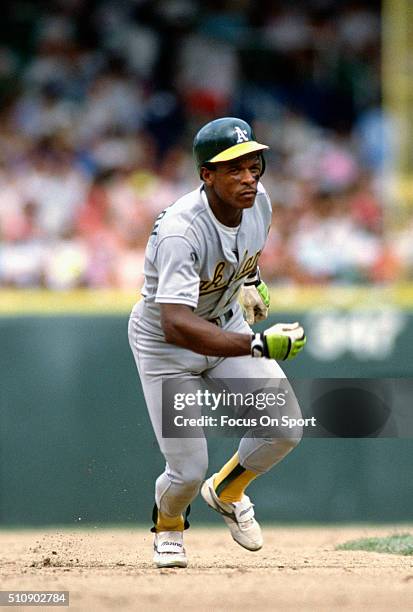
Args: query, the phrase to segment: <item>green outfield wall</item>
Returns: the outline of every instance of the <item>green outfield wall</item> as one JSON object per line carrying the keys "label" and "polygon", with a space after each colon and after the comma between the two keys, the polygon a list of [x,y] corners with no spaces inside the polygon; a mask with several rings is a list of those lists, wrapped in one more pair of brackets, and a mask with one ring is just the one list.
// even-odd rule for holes
{"label": "green outfield wall", "polygon": [[[107,313],[49,314],[4,313],[0,318],[0,525],[99,525],[107,523],[144,523],[149,520],[153,499],[153,483],[163,465],[150,425],[127,339],[127,312]],[[411,470],[413,459],[413,440],[405,439],[307,439],[279,466],[251,486],[259,518],[270,521],[412,521],[413,493]],[[270,320],[301,320],[307,329],[308,343],[304,354],[286,366],[289,375],[301,377],[413,377],[413,311],[391,305],[370,304],[360,309],[322,306],[309,310],[280,312]],[[236,448],[235,439],[210,439],[210,470],[214,472]],[[193,506],[193,521],[216,521],[214,517],[198,499]]]}

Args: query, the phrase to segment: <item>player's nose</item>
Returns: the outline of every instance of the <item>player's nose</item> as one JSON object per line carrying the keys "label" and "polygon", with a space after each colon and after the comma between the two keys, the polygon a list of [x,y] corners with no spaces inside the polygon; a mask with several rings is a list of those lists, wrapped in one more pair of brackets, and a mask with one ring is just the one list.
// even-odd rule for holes
{"label": "player's nose", "polygon": [[253,185],[255,184],[257,179],[256,178],[254,174],[248,169],[244,169],[241,180],[243,184]]}

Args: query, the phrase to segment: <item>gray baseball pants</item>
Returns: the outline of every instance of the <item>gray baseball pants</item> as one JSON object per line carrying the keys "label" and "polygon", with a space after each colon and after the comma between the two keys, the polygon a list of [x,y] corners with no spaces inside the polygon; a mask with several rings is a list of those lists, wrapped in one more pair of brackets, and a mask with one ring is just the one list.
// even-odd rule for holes
{"label": "gray baseball pants", "polygon": [[[161,512],[172,517],[182,514],[190,503],[196,496],[205,477],[208,465],[207,443],[205,438],[166,438],[162,436],[162,381],[168,377],[178,378],[189,384],[193,381],[195,387],[199,387],[200,379],[208,380],[221,379],[265,379],[269,381],[276,379],[285,379],[285,374],[276,361],[248,356],[223,358],[203,356],[182,348],[166,343],[147,331],[144,318],[144,308],[143,300],[133,311],[130,318],[128,332],[130,345],[135,359],[152,425],[161,451],[166,461],[165,471],[156,480],[155,495],[156,505]],[[292,429],[281,428],[276,437],[255,436],[251,431],[241,439],[238,450],[240,465],[259,474],[263,474],[285,457],[299,442],[302,436],[302,429],[298,426]],[[237,306],[233,317],[225,324],[224,330],[252,334],[251,329],[243,318],[241,308]],[[301,417],[300,409],[294,395],[291,390],[288,412],[282,413],[297,419]]]}

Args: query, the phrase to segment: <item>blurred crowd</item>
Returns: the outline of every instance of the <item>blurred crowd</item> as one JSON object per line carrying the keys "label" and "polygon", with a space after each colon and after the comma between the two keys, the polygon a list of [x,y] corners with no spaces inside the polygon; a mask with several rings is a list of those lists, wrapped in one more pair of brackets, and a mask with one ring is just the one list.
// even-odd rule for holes
{"label": "blurred crowd", "polygon": [[412,228],[396,241],[389,238],[383,226],[383,167],[388,151],[386,124],[380,104],[380,18],[378,2],[323,0],[296,1],[106,0],[56,0],[52,2],[17,1],[7,9],[1,26],[0,71],[0,286],[63,289],[78,287],[140,288],[145,245],[156,214],[199,183],[191,155],[192,137],[202,124],[218,116],[237,115],[253,123],[257,138],[270,145],[264,182],[274,204],[273,227],[260,263],[264,279],[277,283],[389,282],[413,270]]}

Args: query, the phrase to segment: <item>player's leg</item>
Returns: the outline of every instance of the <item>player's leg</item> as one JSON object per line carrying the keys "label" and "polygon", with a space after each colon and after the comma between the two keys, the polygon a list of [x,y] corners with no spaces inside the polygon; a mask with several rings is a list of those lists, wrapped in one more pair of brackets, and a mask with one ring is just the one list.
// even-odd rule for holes
{"label": "player's leg", "polygon": [[[176,556],[171,549],[182,550],[182,533],[187,524],[185,514],[190,503],[198,493],[206,472],[208,459],[206,441],[203,437],[195,438],[163,438],[162,433],[162,382],[167,372],[174,377],[184,379],[190,386],[192,377],[196,382],[197,376],[180,371],[185,367],[185,353],[178,350],[170,355],[167,349],[158,344],[152,346],[150,341],[137,333],[139,329],[136,321],[131,320],[129,327],[129,339],[139,373],[150,418],[160,449],[166,461],[165,471],[157,478],[155,489],[154,528],[155,534],[174,534],[164,540],[162,535],[155,535],[155,545],[166,551],[164,557],[170,558],[162,566],[172,565]],[[197,364],[192,364],[193,371],[205,365],[205,360]]]}
{"label": "player's leg", "polygon": [[[162,436],[162,380],[157,373],[153,374],[159,366],[159,360],[149,360],[145,358],[140,358],[140,376],[147,406],[152,425],[161,451],[166,461],[165,470],[157,479],[155,490],[155,499],[158,513],[156,526],[157,530],[184,529],[184,522],[183,515],[187,507],[197,494],[206,472],[208,461],[206,440],[202,437],[194,438],[167,438]],[[185,376],[185,382],[191,383],[191,375]],[[197,377],[193,377],[197,388],[199,387]]]}
{"label": "player's leg", "polygon": [[[251,550],[256,550],[262,546],[261,532],[257,523],[249,499],[245,494],[245,490],[252,481],[272,468],[297,446],[303,433],[300,427],[290,428],[258,428],[249,431],[241,440],[238,450],[220,470],[205,482],[202,488],[202,495],[209,505],[223,514],[235,540],[243,546]],[[244,392],[267,391],[278,389],[288,390],[288,401],[283,409],[283,415],[296,419],[300,418],[301,412],[298,403],[281,367],[274,360],[258,359],[247,356],[221,360],[205,374],[206,378],[219,379],[229,385],[229,379],[236,379],[235,387],[237,391],[243,388]],[[248,331],[249,327],[243,321],[237,325],[237,331]],[[273,415],[279,416],[278,409],[271,407],[266,411]]]}
{"label": "player's leg", "polygon": [[[302,437],[302,427],[289,428],[279,427],[261,428],[257,427],[251,430],[242,438],[237,453],[223,466],[214,479],[216,489],[221,499],[227,502],[239,501],[249,483],[259,475],[265,473],[274,466],[296,447]],[[299,405],[282,369],[277,362],[271,360],[259,359],[246,356],[242,357],[224,359],[218,365],[208,372],[208,377],[224,380],[234,378],[243,382],[243,388],[249,392],[274,389],[274,385],[280,389],[288,390],[288,400],[283,408],[282,414],[291,418],[298,419],[302,416]],[[272,415],[280,416],[277,407],[269,407],[266,411]],[[241,388],[238,383],[237,389]]]}

